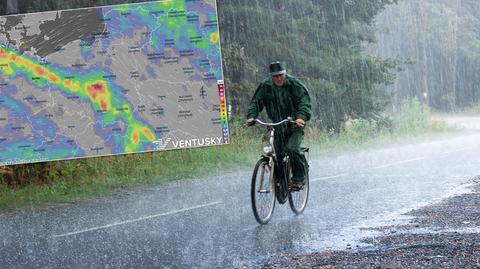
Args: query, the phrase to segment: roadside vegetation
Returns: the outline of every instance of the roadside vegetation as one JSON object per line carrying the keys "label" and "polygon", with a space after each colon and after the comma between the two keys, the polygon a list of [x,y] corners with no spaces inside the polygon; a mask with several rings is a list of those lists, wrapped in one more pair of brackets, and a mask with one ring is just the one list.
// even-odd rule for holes
{"label": "roadside vegetation", "polygon": [[314,128],[307,130],[307,140],[312,146],[314,154],[319,155],[342,152],[354,149],[360,149],[375,146],[382,146],[407,142],[414,140],[431,137],[432,135],[449,134],[456,131],[453,127],[449,126],[440,119],[433,118],[430,109],[421,104],[416,98],[404,102],[397,113],[381,120],[354,119],[350,119],[345,122],[339,132],[332,130],[328,132],[319,132]]}
{"label": "roadside vegetation", "polygon": [[[250,168],[259,156],[261,147],[261,140],[264,130],[260,128],[246,128],[239,120],[231,123],[232,144],[223,146],[191,149],[74,160],[0,168],[3,180],[0,184],[0,212],[11,211],[25,208],[94,198],[116,193],[125,189],[151,185],[179,179],[192,179],[202,176],[217,176],[229,171]],[[434,133],[452,131],[444,123],[431,120],[429,111],[420,104],[415,98],[402,105],[401,112],[386,123],[370,120],[356,119],[345,122],[340,130],[319,131],[314,122],[306,131],[306,144],[312,148],[313,155],[334,154],[354,148],[362,148],[404,141],[409,138],[417,138]]]}

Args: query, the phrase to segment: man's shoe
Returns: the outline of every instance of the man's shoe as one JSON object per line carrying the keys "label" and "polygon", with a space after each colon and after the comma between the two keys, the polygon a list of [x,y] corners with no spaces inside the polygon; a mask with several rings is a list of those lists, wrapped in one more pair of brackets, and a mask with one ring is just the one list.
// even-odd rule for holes
{"label": "man's shoe", "polygon": [[303,189],[305,185],[305,178],[301,179],[297,179],[291,181],[290,186],[291,191],[299,191],[303,190]]}

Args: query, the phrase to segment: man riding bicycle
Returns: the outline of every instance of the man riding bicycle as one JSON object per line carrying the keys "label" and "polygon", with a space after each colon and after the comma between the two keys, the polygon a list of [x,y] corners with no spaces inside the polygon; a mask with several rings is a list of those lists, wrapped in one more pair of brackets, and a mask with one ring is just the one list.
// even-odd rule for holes
{"label": "man riding bicycle", "polygon": [[[299,80],[288,74],[283,66],[280,62],[276,61],[270,64],[269,69],[271,77],[266,79],[260,83],[250,103],[247,114],[246,125],[251,126],[255,124],[255,120],[260,112],[265,108],[268,116],[273,122],[278,122],[286,118],[291,117],[295,120],[295,126],[278,126],[275,135],[275,150],[280,161],[287,152],[290,157],[292,166],[293,177],[292,180],[293,187],[301,188],[305,181],[305,168],[306,164],[301,152],[301,146],[303,139],[305,123],[311,118],[311,100],[307,88]],[[283,169],[277,169],[278,172]]]}

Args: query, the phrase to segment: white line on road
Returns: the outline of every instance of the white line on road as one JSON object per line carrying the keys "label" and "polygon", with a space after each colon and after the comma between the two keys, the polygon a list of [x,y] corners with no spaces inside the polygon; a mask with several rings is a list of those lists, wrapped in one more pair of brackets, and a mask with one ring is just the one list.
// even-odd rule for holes
{"label": "white line on road", "polygon": [[[385,168],[402,164],[412,162],[423,160],[425,160],[428,158],[424,157],[420,157],[422,158],[418,158],[407,160],[401,161],[383,165],[371,168],[374,169],[381,169]],[[459,149],[445,152],[437,154],[439,155],[437,156],[448,155],[454,153],[456,153],[470,149],[472,148],[470,147],[465,147]]]}
{"label": "white line on road", "polygon": [[343,174],[335,175],[335,176],[319,177],[311,179],[310,182],[324,181],[324,180],[337,178],[349,175],[345,173]]}
{"label": "white line on road", "polygon": [[442,153],[438,154],[441,155],[448,155],[454,153],[456,153],[467,150],[473,148],[471,147],[463,147],[465,148],[461,148],[456,150],[449,151]]}
{"label": "white line on road", "polygon": [[408,163],[408,162],[412,162],[421,160],[425,160],[425,158],[421,157],[423,158],[418,158],[407,160],[396,162],[379,166],[371,168],[374,169],[380,169],[389,167],[394,166],[401,164]]}
{"label": "white line on road", "polygon": [[201,208],[209,207],[221,204],[224,202],[220,201],[217,201],[210,203],[201,205],[168,212],[149,216],[144,217],[136,219],[123,221],[110,224],[79,231],[53,236],[53,238],[57,238],[70,236],[84,233],[103,229],[110,228],[116,226],[128,224],[141,221],[147,220],[164,216],[176,214]]}
{"label": "white line on road", "polygon": [[[379,166],[373,167],[374,170],[386,168],[406,163],[418,161],[428,159],[425,157],[420,157],[422,158],[418,158],[400,161],[387,164]],[[311,179],[310,178],[310,182],[315,182],[338,178],[343,177],[348,175],[347,173],[343,173],[343,174],[336,175],[334,176],[318,177]],[[470,149],[472,148],[470,147],[465,147],[456,150],[448,151],[447,152],[439,153],[438,156],[448,155],[454,153],[456,153]]]}

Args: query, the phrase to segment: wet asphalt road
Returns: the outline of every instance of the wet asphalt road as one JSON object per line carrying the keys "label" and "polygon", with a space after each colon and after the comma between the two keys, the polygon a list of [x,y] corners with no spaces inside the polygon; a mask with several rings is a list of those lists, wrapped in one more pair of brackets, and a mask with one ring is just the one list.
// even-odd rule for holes
{"label": "wet asphalt road", "polygon": [[401,213],[462,191],[474,176],[480,175],[480,133],[461,136],[412,145],[378,149],[315,159],[311,163],[311,192],[309,203],[304,215],[295,217],[287,205],[277,205],[272,221],[266,226],[258,226],[252,214],[249,194],[251,171],[240,172],[192,181],[169,183],[147,189],[128,192],[118,196],[46,209],[30,210],[12,215],[0,215],[0,268],[219,268],[256,267],[270,257],[287,253],[303,253],[331,249],[344,249],[358,244],[357,240],[367,232],[360,228],[389,224],[398,220]]}

